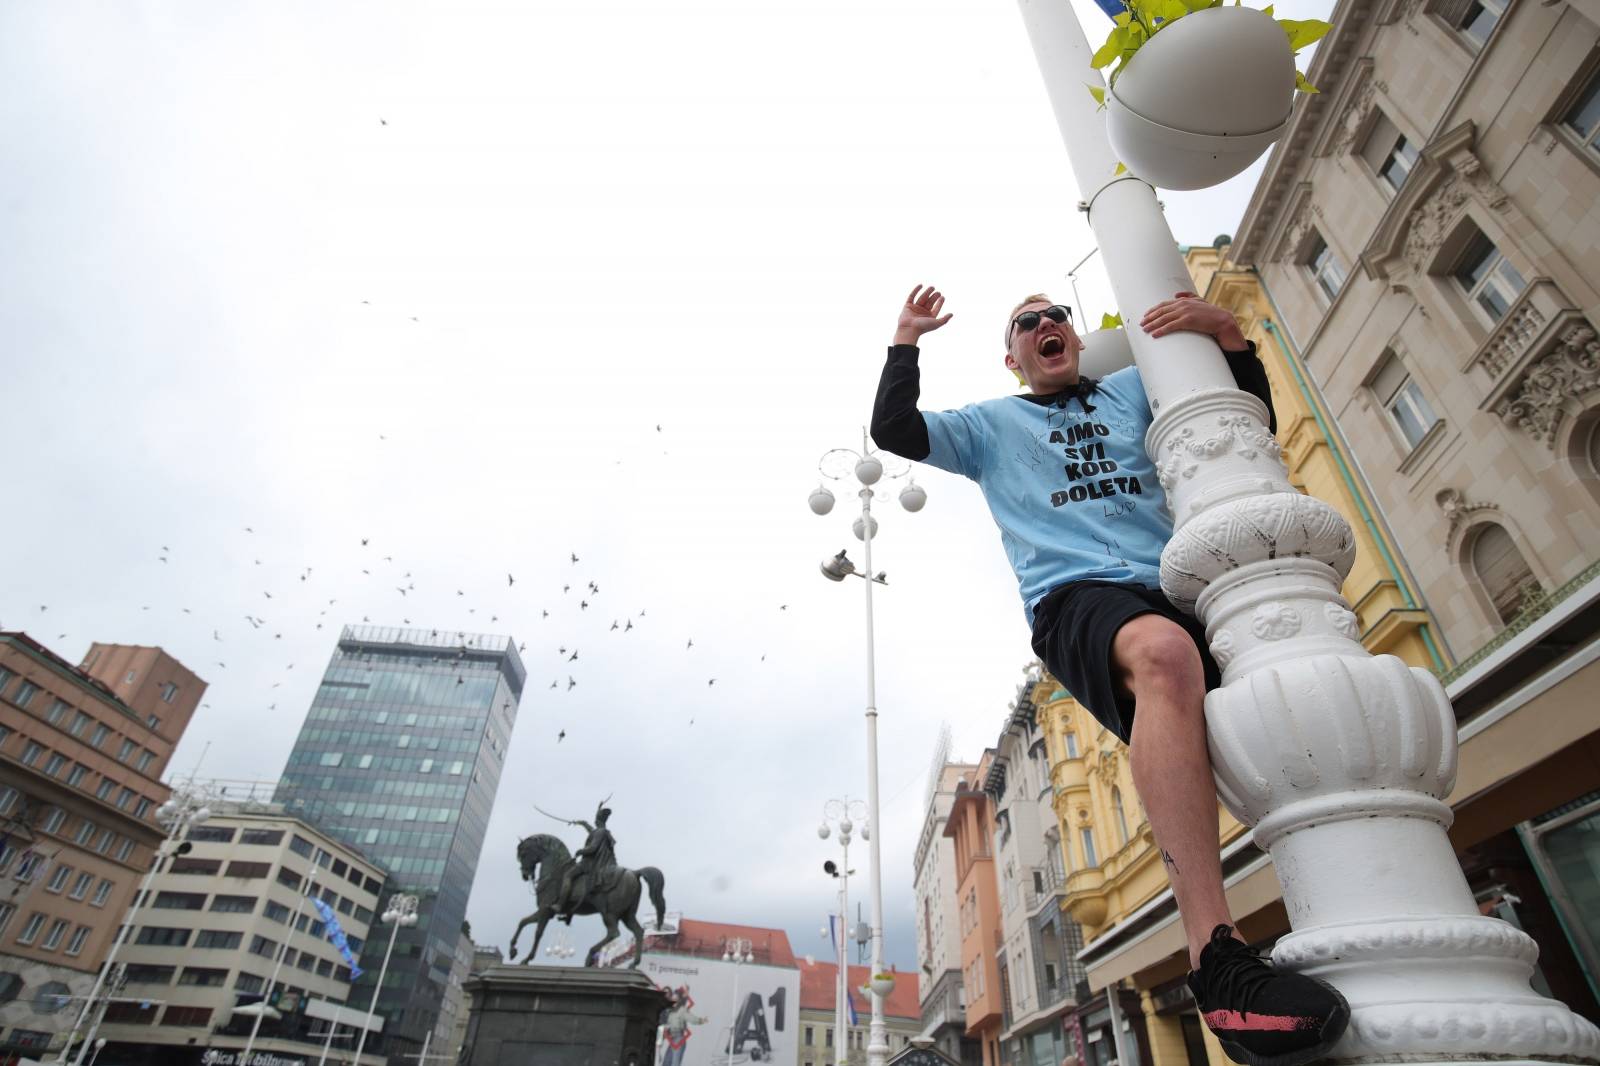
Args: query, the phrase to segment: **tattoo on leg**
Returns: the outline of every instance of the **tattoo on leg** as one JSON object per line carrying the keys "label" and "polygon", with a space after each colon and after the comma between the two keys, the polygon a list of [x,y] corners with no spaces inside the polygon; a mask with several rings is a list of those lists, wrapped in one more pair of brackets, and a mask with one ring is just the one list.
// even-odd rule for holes
{"label": "tattoo on leg", "polygon": [[1179,870],[1178,866],[1170,854],[1164,848],[1161,853],[1164,864],[1170,867],[1173,874],[1178,874]]}

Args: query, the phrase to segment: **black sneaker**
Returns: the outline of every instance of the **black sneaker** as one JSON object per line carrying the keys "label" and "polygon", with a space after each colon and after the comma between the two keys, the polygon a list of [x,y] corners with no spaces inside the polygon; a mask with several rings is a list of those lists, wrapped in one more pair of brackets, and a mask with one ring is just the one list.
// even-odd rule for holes
{"label": "black sneaker", "polygon": [[1328,983],[1302,974],[1277,971],[1232,935],[1232,926],[1218,925],[1201,953],[1200,969],[1188,974],[1188,983],[1206,1023],[1233,1061],[1251,1066],[1304,1066],[1328,1052],[1342,1035],[1349,1020],[1349,1007],[1344,997]]}

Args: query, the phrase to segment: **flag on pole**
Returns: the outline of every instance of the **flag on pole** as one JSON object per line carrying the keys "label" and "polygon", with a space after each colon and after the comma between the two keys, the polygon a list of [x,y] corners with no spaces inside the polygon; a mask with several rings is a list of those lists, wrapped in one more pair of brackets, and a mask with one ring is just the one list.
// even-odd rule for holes
{"label": "flag on pole", "polygon": [[363,974],[348,943],[348,939],[331,907],[321,899],[312,897],[312,902],[325,926],[325,935],[339,950],[350,970],[352,984]]}

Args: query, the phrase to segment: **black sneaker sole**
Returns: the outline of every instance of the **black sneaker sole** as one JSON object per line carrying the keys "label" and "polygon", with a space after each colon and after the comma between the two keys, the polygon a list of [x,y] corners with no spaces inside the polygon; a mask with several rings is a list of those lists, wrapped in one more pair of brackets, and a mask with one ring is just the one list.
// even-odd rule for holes
{"label": "black sneaker sole", "polygon": [[1289,1052],[1267,1055],[1254,1053],[1233,1042],[1218,1037],[1219,1043],[1230,1058],[1244,1066],[1307,1066],[1324,1056],[1341,1038],[1347,1027],[1351,1010],[1345,997],[1330,985],[1319,980],[1322,985],[1338,999],[1338,1007],[1324,1025],[1322,1038],[1317,1045]]}

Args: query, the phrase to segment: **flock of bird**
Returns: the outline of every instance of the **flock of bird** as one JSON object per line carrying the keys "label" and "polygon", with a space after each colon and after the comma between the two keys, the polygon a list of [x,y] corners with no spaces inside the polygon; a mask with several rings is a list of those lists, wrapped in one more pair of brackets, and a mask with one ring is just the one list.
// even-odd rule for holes
{"label": "flock of bird", "polygon": [[[523,632],[513,635],[529,676],[526,690],[532,690],[540,673],[549,679],[543,690],[567,694],[580,686],[581,663],[611,666],[619,653],[634,661],[639,655],[630,649],[603,648],[596,652],[592,641],[622,641],[651,640],[652,619],[646,607],[605,610],[611,599],[598,582],[578,569],[584,561],[576,551],[569,551],[562,567],[572,574],[541,596],[513,572],[505,572],[505,585],[489,605],[487,592],[472,592],[468,615],[486,614],[489,627],[500,626],[502,614]],[[325,567],[302,565],[294,570],[290,589],[257,586],[263,607],[242,612],[231,620],[196,617],[214,645],[239,648],[234,658],[236,668],[242,655],[260,661],[288,632],[293,643],[292,627],[310,625],[312,631],[338,632],[340,622],[353,621],[335,611],[342,598],[329,592],[351,593],[347,582],[357,580],[355,573],[337,576],[340,565]],[[360,537],[359,581],[377,576],[392,583],[397,609],[374,618],[370,608],[359,617],[362,624],[392,625],[396,613],[402,626],[413,627],[429,623],[406,615],[417,589],[415,570],[397,562],[393,553],[373,545],[373,537]],[[182,574],[181,560],[169,544],[161,544],[153,555],[156,565],[176,572],[163,584],[203,587],[213,591],[225,584],[214,575]],[[460,656],[476,638],[466,631],[429,629],[428,638],[443,645],[458,645]],[[553,726],[557,744],[566,739],[568,726],[582,718],[578,713],[568,720],[545,704],[536,718]],[[279,709],[275,691],[289,681],[296,664],[288,661],[263,698],[267,711]],[[264,566],[249,540],[257,536],[255,526],[239,526],[244,556],[252,559],[252,568]],[[692,635],[682,634],[681,654],[705,660]],[[171,649],[187,665],[195,666],[193,649]],[[193,607],[170,603],[165,607],[195,617]],[[702,673],[705,689],[715,688],[719,677]],[[210,661],[219,670],[229,670],[229,660],[219,657]],[[454,587],[455,598],[469,599],[468,588]],[[230,702],[252,702],[223,689]],[[51,609],[47,603],[36,607],[41,620]],[[434,659],[446,663],[452,656],[444,651]],[[787,612],[788,603],[775,605],[776,612]],[[147,604],[140,608],[146,612],[163,608]],[[548,631],[527,632],[530,623],[537,631],[550,624]],[[238,619],[249,627],[240,634]],[[61,632],[56,639],[64,642],[69,635]],[[758,662],[765,663],[768,655],[762,651]],[[597,616],[610,622],[588,622]]]}

